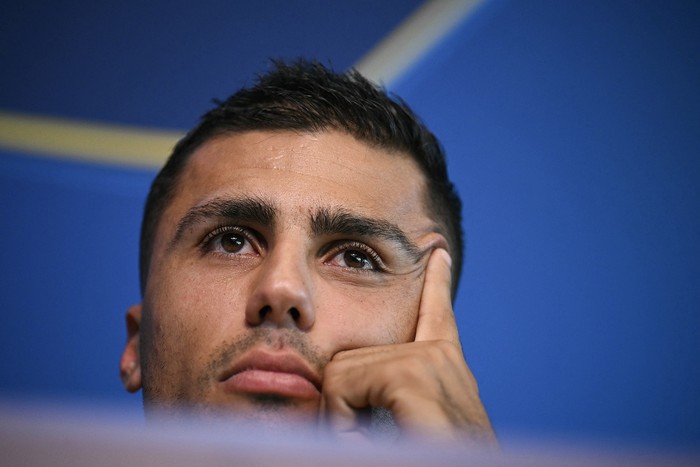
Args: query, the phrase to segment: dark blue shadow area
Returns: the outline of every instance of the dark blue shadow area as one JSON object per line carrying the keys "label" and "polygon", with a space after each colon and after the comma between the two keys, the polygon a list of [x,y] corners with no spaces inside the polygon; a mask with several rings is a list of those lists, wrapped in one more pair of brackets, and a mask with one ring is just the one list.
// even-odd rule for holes
{"label": "dark blue shadow area", "polygon": [[349,67],[363,56],[421,4],[422,0],[329,2],[320,0],[236,2],[216,0],[198,4],[186,1],[136,1],[109,2],[28,0],[4,5],[0,21],[0,60],[4,69],[0,89],[0,108],[83,119],[179,129],[191,127],[213,98],[221,99],[251,80],[254,73],[266,69],[269,58],[290,58],[302,55],[331,63],[338,69]]}
{"label": "dark blue shadow area", "polygon": [[575,6],[569,3],[499,1],[488,5],[398,83],[396,91],[412,103],[444,143],[463,199],[468,252],[457,308],[466,355],[479,380],[482,394],[497,429],[504,433],[561,434],[700,446],[700,127],[700,6],[695,2],[586,2]]}

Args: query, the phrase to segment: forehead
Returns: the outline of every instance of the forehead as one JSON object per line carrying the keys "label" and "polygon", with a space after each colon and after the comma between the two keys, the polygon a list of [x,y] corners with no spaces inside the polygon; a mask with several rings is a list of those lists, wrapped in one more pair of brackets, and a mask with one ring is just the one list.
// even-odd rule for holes
{"label": "forehead", "polygon": [[313,207],[324,206],[343,207],[369,215],[382,217],[392,221],[399,221],[410,229],[410,224],[426,220],[424,197],[425,184],[423,175],[415,162],[407,155],[373,147],[341,132],[302,133],[255,131],[222,136],[205,143],[193,153],[179,180],[177,193],[168,211],[175,216],[190,208],[213,198],[246,195],[272,200],[282,211],[291,214],[301,214]]}

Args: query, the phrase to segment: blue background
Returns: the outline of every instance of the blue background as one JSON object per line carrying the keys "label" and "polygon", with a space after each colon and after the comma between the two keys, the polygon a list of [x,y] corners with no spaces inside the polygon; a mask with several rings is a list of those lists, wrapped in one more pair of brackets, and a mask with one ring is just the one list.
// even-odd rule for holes
{"label": "blue background", "polygon": [[[390,87],[415,107],[447,148],[451,173],[464,200],[467,257],[456,308],[466,356],[479,381],[483,399],[500,436],[559,437],[700,447],[700,94],[700,6],[697,2],[591,1],[582,3],[489,1]],[[213,98],[224,98],[267,66],[267,57],[309,56],[327,60],[340,70],[353,64],[418,6],[421,2],[304,2],[245,3],[123,2],[117,5],[83,2],[32,2],[6,7],[0,20],[1,109],[150,127],[185,129],[194,124]],[[138,411],[141,397],[125,394],[118,379],[118,360],[125,337],[123,315],[128,305],[138,301],[137,247],[141,208],[154,171],[41,158],[0,150],[0,264],[3,270],[0,292],[0,394],[65,400],[88,399]]]}

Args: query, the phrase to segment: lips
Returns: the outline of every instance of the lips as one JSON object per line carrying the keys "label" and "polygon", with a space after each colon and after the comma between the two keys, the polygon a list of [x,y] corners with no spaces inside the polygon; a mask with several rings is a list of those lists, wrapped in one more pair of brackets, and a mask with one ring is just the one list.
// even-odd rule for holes
{"label": "lips", "polygon": [[299,399],[314,399],[320,397],[320,378],[303,359],[294,353],[272,353],[260,350],[255,350],[247,353],[222,375],[221,380],[226,392],[230,392],[254,395],[271,395],[288,398]]}

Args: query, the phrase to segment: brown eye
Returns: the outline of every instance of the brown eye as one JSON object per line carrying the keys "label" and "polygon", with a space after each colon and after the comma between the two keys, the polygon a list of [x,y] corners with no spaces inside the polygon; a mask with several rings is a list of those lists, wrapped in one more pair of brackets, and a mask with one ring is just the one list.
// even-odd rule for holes
{"label": "brown eye", "polygon": [[356,250],[347,250],[343,256],[345,263],[348,267],[362,269],[370,269],[373,267],[371,262],[368,258],[366,254]]}
{"label": "brown eye", "polygon": [[386,267],[382,259],[374,249],[366,244],[358,241],[346,240],[342,240],[329,244],[327,253],[322,251],[322,255],[326,257],[325,263],[331,265],[346,269],[348,272],[357,273],[381,273],[390,271]]}
{"label": "brown eye", "polygon": [[220,243],[223,250],[229,253],[237,253],[241,251],[245,245],[246,241],[244,236],[234,232],[230,232],[222,235],[220,239]]}

